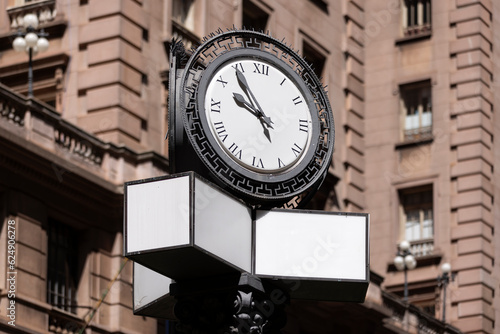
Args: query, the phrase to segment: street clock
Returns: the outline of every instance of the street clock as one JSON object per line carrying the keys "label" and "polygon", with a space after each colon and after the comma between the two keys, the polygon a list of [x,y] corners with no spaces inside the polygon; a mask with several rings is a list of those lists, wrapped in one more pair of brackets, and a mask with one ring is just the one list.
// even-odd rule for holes
{"label": "street clock", "polygon": [[[193,151],[208,172],[209,178],[249,204],[267,207],[280,206],[288,202],[300,203],[301,199],[315,192],[325,177],[330,164],[334,145],[334,121],[327,95],[320,81],[310,66],[298,53],[282,42],[268,35],[254,31],[230,30],[204,40],[187,61],[181,76],[171,75],[170,87],[175,91],[176,101],[175,106],[178,122],[182,119],[183,131]],[[179,161],[182,155],[178,147],[171,149]],[[176,145],[173,139],[171,145]]]}

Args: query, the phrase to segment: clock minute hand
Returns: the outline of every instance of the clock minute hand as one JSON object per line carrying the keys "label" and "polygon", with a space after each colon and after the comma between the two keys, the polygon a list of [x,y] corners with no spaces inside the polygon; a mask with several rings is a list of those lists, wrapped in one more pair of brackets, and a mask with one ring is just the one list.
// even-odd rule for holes
{"label": "clock minute hand", "polygon": [[271,124],[273,123],[271,119],[265,115],[263,111],[248,85],[247,81],[242,72],[237,69],[236,70],[236,74],[237,78],[240,82],[246,89],[255,103],[257,107],[257,111],[260,119],[261,117],[267,125],[268,127],[273,128]]}

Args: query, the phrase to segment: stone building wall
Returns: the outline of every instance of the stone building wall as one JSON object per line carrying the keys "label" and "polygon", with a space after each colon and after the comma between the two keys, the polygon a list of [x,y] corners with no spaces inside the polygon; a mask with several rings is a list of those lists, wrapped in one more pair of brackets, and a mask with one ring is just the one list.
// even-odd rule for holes
{"label": "stone building wall", "polygon": [[[78,295],[79,305],[90,307],[98,301],[122,264],[121,227],[123,182],[165,174],[168,170],[167,129],[168,50],[172,37],[182,37],[186,47],[195,46],[199,40],[220,28],[240,27],[254,19],[262,28],[302,52],[315,66],[328,90],[335,120],[335,151],[329,174],[313,207],[327,210],[368,212],[371,216],[371,270],[385,279],[380,283],[384,292],[402,295],[404,275],[392,266],[397,244],[406,237],[402,222],[402,199],[410,189],[432,189],[433,239],[413,244],[419,263],[416,269],[408,273],[411,303],[418,306],[434,304],[436,318],[443,317],[443,293],[436,280],[441,263],[450,262],[456,278],[448,287],[446,320],[466,333],[498,333],[500,271],[497,261],[500,255],[497,232],[500,228],[500,175],[495,166],[500,164],[499,118],[495,115],[500,57],[500,3],[490,0],[432,0],[432,23],[418,32],[406,29],[403,0],[325,0],[195,0],[186,23],[175,15],[173,1],[145,0],[0,0],[0,84],[0,163],[0,181],[1,213],[3,220],[15,219],[19,227],[19,325],[31,330],[48,330],[80,321],[87,311],[79,308],[76,316],[59,311],[46,302],[48,220],[60,219],[78,230],[81,241]],[[131,316],[131,266],[128,262],[93,321],[96,331],[155,332],[156,320]],[[23,13],[36,11],[51,43],[49,50],[34,57],[35,101],[17,94],[26,94],[27,56],[10,50]],[[409,87],[426,85],[432,93],[432,131],[407,140],[401,103]],[[0,316],[5,308],[5,271],[0,269],[1,291]],[[7,244],[5,222],[0,233],[0,250]],[[0,258],[0,267],[5,268],[5,258]]]}

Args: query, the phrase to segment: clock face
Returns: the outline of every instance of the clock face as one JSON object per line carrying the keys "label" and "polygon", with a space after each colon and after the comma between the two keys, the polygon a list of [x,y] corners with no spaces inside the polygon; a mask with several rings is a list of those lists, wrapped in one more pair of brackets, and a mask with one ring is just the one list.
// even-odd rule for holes
{"label": "clock face", "polygon": [[214,72],[209,80],[204,99],[204,111],[212,135],[227,156],[248,170],[264,173],[280,173],[296,166],[301,160],[309,145],[312,131],[312,118],[306,98],[293,78],[276,66],[262,59],[235,58],[220,65]]}

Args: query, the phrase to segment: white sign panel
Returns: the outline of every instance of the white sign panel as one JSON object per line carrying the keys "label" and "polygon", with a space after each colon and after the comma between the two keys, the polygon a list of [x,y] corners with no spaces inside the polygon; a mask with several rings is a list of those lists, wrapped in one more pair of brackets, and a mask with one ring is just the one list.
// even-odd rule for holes
{"label": "white sign panel", "polygon": [[190,240],[190,199],[189,192],[190,176],[181,177],[131,184],[127,186],[126,227],[127,236],[126,243],[128,253],[189,244]]}
{"label": "white sign panel", "polygon": [[368,216],[336,213],[275,210],[277,211],[258,211],[255,229],[256,242],[255,249],[255,274],[260,275],[282,277],[313,278],[336,280],[366,280],[368,276]]}
{"label": "white sign panel", "polygon": [[249,272],[251,269],[251,251],[252,233],[251,212],[250,208],[221,192],[212,186],[195,178],[195,189],[196,189],[194,210],[195,244],[211,252],[222,259],[239,267],[244,269]]}

